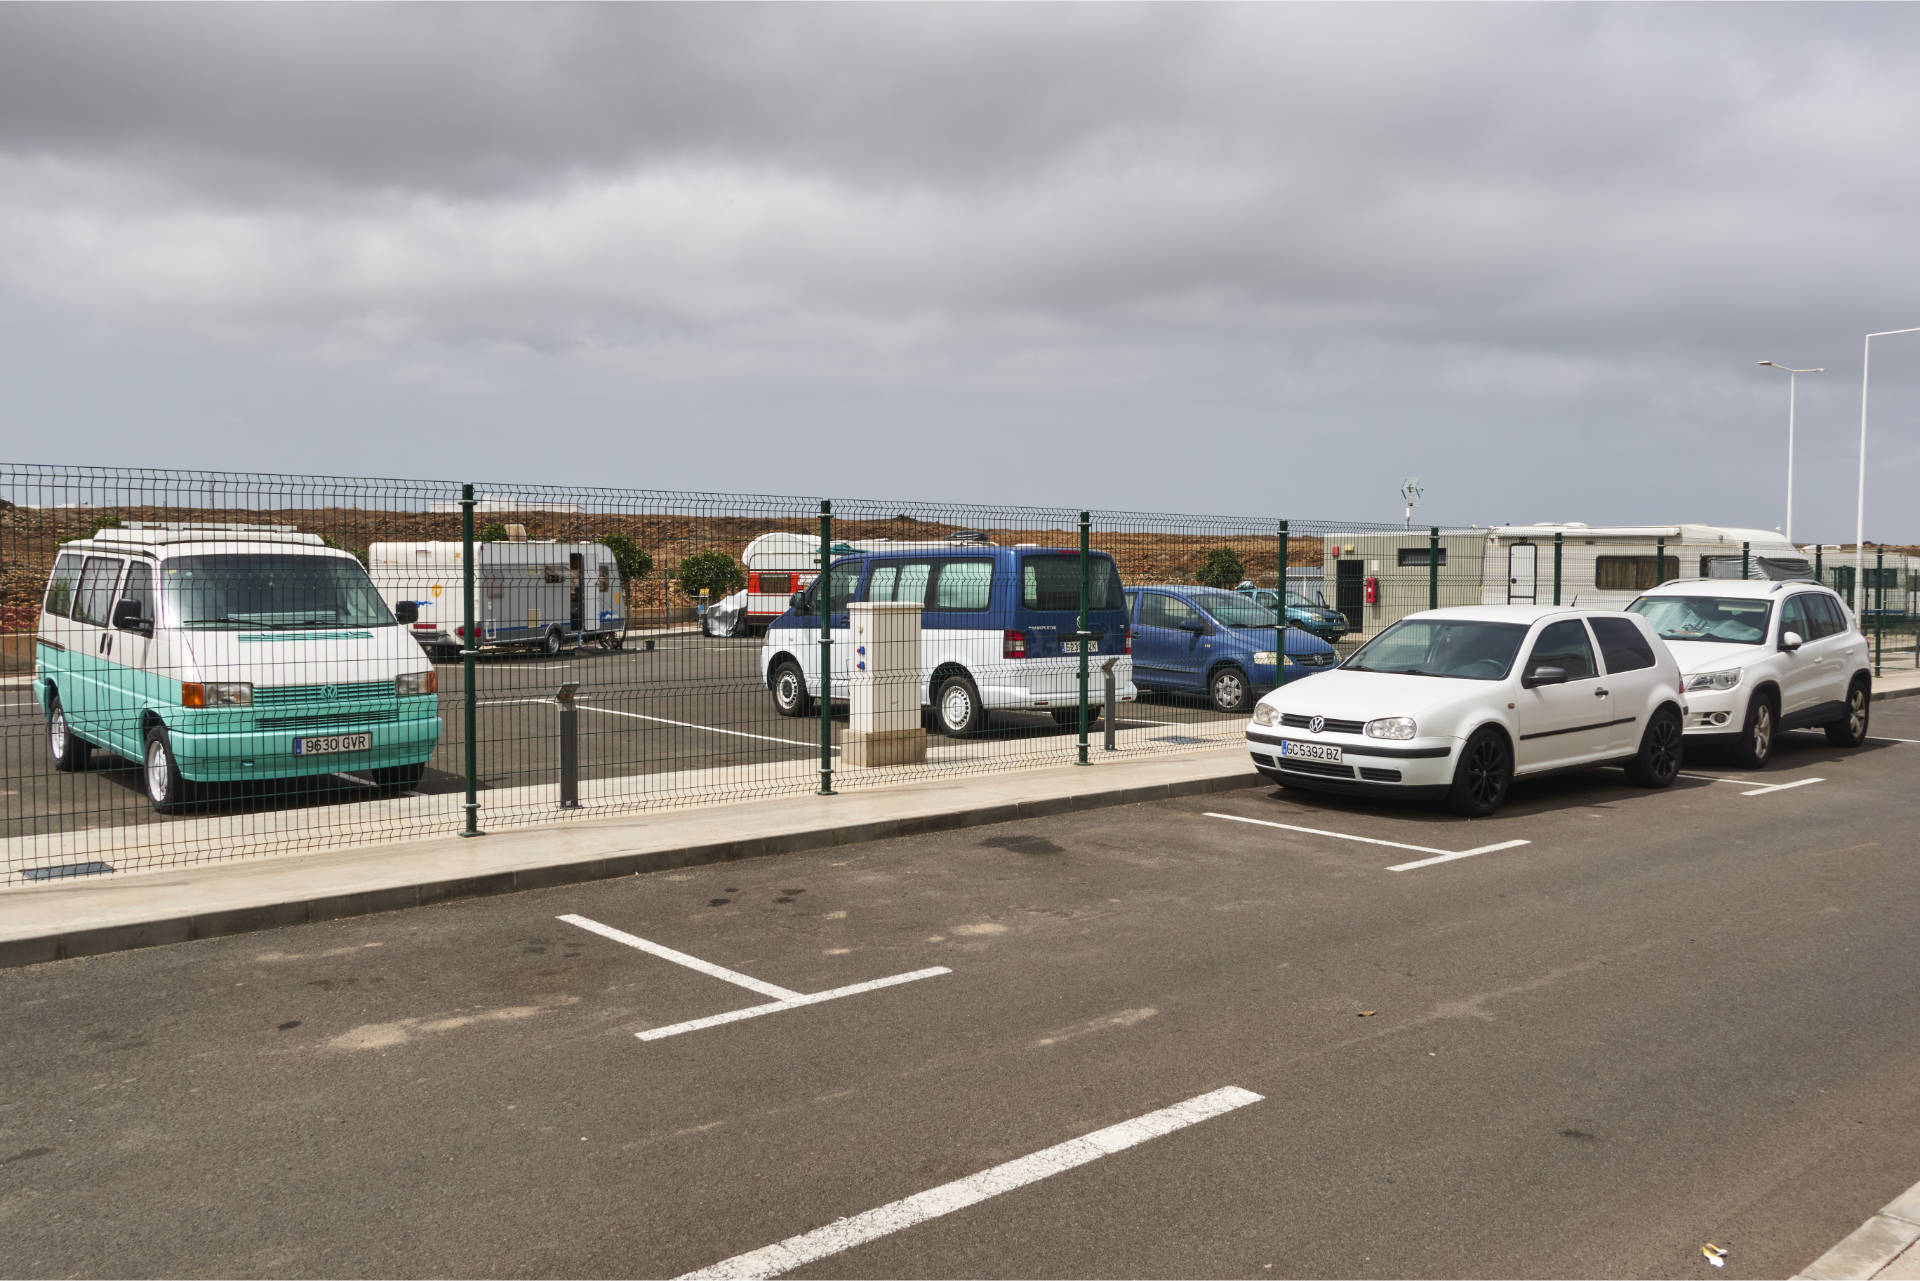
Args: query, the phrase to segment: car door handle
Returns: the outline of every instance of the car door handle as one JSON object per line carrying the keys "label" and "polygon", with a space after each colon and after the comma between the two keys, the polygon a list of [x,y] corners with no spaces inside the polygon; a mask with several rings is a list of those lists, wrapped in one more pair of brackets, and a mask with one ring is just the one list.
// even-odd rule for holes
{"label": "car door handle", "polygon": [[1605,688],[1596,688],[1595,695],[1598,698],[1603,698],[1609,696],[1609,691]]}

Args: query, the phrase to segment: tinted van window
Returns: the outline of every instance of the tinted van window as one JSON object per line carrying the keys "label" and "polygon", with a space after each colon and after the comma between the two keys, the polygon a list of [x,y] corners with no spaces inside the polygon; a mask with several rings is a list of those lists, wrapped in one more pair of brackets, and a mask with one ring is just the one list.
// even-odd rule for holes
{"label": "tinted van window", "polygon": [[870,602],[907,602],[924,604],[927,586],[931,571],[931,562],[887,562],[876,564],[871,574],[866,599]]}
{"label": "tinted van window", "polygon": [[1618,673],[1655,666],[1656,658],[1650,643],[1633,622],[1623,618],[1593,617],[1588,620],[1599,643],[1608,673]]}
{"label": "tinted van window", "polygon": [[955,560],[940,563],[935,580],[933,608],[937,610],[958,611],[981,611],[987,609],[990,601],[993,565],[990,560]]}
{"label": "tinted van window", "polygon": [[70,616],[81,570],[82,558],[74,554],[63,554],[58,557],[48,585],[44,607],[49,614],[61,617]]}
{"label": "tinted van window", "polygon": [[[1080,557],[1054,554],[1026,556],[1022,566],[1022,603],[1026,609],[1046,611],[1078,611],[1080,598]],[[1124,608],[1120,582],[1112,561],[1102,556],[1090,556],[1088,560],[1088,608],[1100,610],[1115,610]]]}
{"label": "tinted van window", "polygon": [[82,570],[72,613],[74,621],[102,625],[109,621],[114,590],[123,562],[117,558],[87,557]]}

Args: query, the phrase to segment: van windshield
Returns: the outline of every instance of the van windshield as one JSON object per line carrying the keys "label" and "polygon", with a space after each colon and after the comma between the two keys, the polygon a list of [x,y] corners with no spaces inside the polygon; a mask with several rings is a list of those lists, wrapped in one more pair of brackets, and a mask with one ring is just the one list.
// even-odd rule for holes
{"label": "van windshield", "polygon": [[1242,594],[1218,589],[1189,589],[1187,593],[1191,601],[1204,609],[1224,626],[1235,628],[1272,628],[1276,626],[1276,616],[1271,604],[1273,597],[1271,592],[1266,594],[1267,604]]}
{"label": "van windshield", "polygon": [[331,556],[246,553],[178,557],[161,563],[160,572],[166,620],[172,625],[208,629],[366,627],[394,625],[395,619],[359,564],[344,558]]}

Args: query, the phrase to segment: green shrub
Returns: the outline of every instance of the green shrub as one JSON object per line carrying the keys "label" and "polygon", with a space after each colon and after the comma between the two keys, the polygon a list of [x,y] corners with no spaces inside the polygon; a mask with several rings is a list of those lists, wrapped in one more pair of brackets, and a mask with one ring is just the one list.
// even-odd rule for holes
{"label": "green shrub", "polygon": [[504,525],[500,523],[488,523],[475,535],[475,542],[498,542],[507,540],[507,532]]}
{"label": "green shrub", "polygon": [[627,535],[612,532],[599,540],[613,555],[623,581],[629,585],[645,579],[653,572],[654,560],[650,553],[640,547]]}
{"label": "green shrub", "polygon": [[1209,551],[1203,565],[1196,575],[1196,581],[1202,585],[1231,590],[1246,578],[1245,568],[1239,556],[1230,548],[1220,547]]}
{"label": "green shrub", "polygon": [[681,589],[688,597],[697,599],[702,589],[711,593],[711,599],[717,600],[743,589],[746,583],[745,573],[730,555],[716,549],[709,549],[689,556],[681,562],[678,576]]}

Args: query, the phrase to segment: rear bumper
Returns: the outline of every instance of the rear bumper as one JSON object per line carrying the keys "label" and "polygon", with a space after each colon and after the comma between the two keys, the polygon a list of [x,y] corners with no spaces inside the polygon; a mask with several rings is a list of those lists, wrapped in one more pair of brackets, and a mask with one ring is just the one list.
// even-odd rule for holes
{"label": "rear bumper", "polygon": [[[319,730],[278,729],[225,732],[169,726],[168,735],[181,773],[190,781],[230,781],[311,776],[424,763],[431,756],[442,730],[442,719],[437,716],[377,722],[361,725],[331,725]],[[304,737],[344,735],[359,733],[371,734],[373,747],[368,751],[305,756],[293,755],[294,739]]]}

